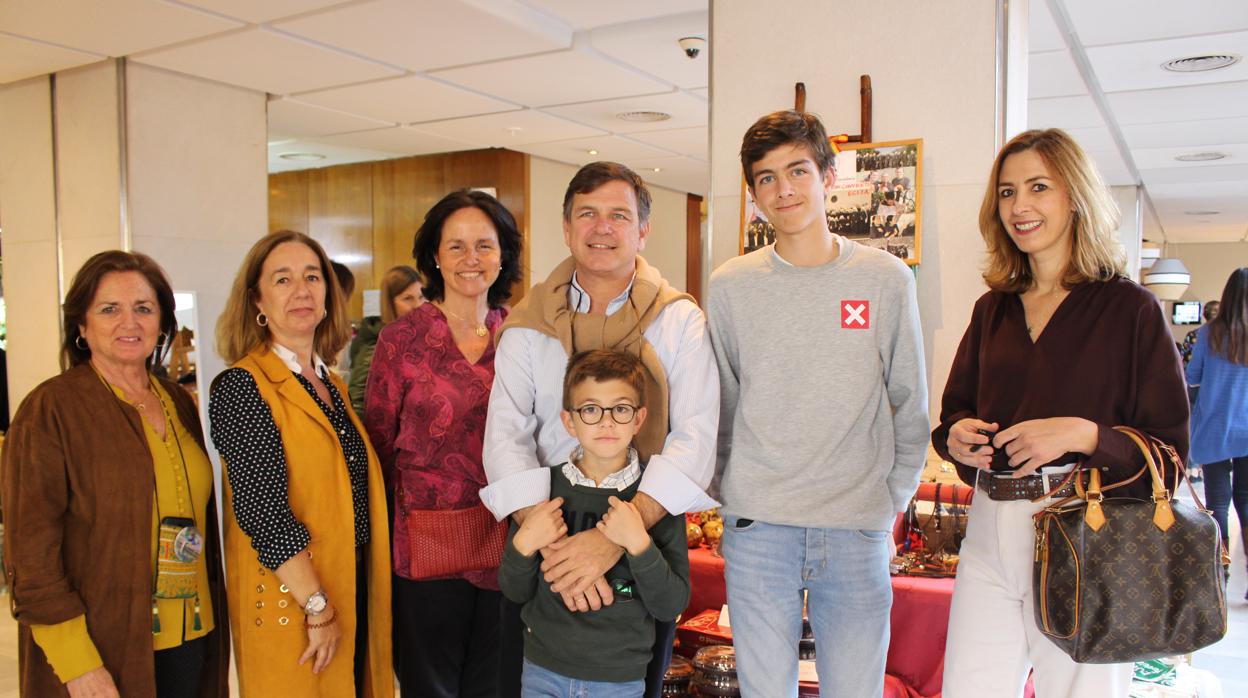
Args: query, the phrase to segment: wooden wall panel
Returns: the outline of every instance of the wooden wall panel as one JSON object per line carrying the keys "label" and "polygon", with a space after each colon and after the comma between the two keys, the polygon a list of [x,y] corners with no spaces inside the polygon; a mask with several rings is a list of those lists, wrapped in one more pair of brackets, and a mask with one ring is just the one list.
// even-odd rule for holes
{"label": "wooden wall panel", "polygon": [[308,229],[308,170],[302,170],[269,175],[269,233],[281,230],[292,230],[306,233]]}
{"label": "wooden wall panel", "polygon": [[502,149],[491,149],[414,157],[270,175],[270,231],[285,228],[304,231],[321,242],[332,257],[349,265],[356,277],[356,290],[349,306],[353,320],[362,316],[362,290],[376,288],[386,270],[398,264],[415,265],[411,255],[414,236],[429,209],[449,191],[467,187],[493,187],[500,201],[513,213],[524,237],[523,279],[513,287],[512,305],[519,301],[530,284],[528,242],[529,155]]}
{"label": "wooden wall panel", "polygon": [[362,290],[374,287],[373,250],[373,229],[372,162],[310,170],[308,176],[309,225],[308,234],[318,240],[331,258],[347,265],[356,277],[355,290],[348,304],[350,318],[362,317]]}

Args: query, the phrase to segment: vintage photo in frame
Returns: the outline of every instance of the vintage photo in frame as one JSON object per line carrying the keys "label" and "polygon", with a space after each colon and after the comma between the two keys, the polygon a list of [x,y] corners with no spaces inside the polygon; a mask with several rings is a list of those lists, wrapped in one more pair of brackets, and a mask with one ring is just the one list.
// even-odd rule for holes
{"label": "vintage photo in frame", "polygon": [[[835,158],[836,181],[826,200],[829,230],[859,242],[887,251],[911,265],[919,265],[921,254],[922,172],[922,139],[860,144],[842,144]],[[755,203],[743,178],[740,250],[742,255],[775,242],[775,230]]]}

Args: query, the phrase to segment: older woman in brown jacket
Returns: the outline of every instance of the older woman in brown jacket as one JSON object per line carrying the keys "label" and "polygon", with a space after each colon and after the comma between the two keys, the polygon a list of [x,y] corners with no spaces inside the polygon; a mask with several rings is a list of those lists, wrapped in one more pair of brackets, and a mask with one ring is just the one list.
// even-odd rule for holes
{"label": "older woman in brown jacket", "polygon": [[5,522],[4,567],[19,628],[21,695],[26,696],[227,697],[228,635],[212,476],[195,403],[178,385],[152,377],[148,368],[159,361],[158,335],[176,332],[173,294],[162,270],[145,255],[111,250],[92,257],[77,274],[64,302],[63,373],[39,385],[18,409],[3,449],[0,486]]}

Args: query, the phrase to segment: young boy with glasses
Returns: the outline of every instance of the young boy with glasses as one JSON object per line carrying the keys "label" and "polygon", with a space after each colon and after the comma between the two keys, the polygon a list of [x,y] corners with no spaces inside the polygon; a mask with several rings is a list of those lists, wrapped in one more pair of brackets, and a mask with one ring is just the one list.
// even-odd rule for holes
{"label": "young boy with glasses", "polygon": [[[569,361],[564,380],[562,422],[579,443],[567,462],[550,468],[551,499],[536,506],[519,527],[513,524],[499,572],[500,588],[506,597],[523,605],[521,616],[526,627],[522,687],[522,698],[592,695],[596,698],[634,698],[644,694],[646,670],[654,645],[655,620],[673,620],[687,605],[690,591],[688,558],[684,521],[669,514],[647,531],[639,510],[630,501],[638,490],[642,468],[631,442],[646,419],[644,369],[639,359],[623,352],[597,350],[577,353]],[[591,613],[572,613],[543,578],[538,552],[557,547],[569,537],[594,527],[627,553],[606,574],[616,602]]]}

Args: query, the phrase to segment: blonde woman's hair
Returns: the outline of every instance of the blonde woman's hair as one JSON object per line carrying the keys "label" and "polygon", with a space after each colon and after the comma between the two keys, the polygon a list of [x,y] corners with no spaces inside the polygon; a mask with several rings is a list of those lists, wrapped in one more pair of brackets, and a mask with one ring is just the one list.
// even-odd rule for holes
{"label": "blonde woman's hair", "polygon": [[404,265],[398,265],[388,270],[383,276],[381,282],[381,301],[380,316],[383,324],[388,324],[397,319],[397,312],[394,305],[394,300],[405,290],[413,284],[422,282],[418,272],[410,266]]}
{"label": "blonde woman's hair", "polygon": [[259,312],[255,304],[259,298],[258,283],[263,264],[275,248],[287,242],[299,242],[313,251],[319,259],[322,277],[327,285],[325,300],[327,315],[316,328],[313,348],[317,355],[330,361],[350,339],[350,327],[346,311],[346,303],[329,258],[319,243],[305,234],[293,231],[285,230],[269,234],[256,242],[246,256],[236,276],[224,311],[218,320],[216,334],[218,352],[228,364],[234,364],[259,346],[267,346],[271,339],[268,329],[257,322]]}
{"label": "blonde woman's hair", "polygon": [[1016,136],[1001,149],[994,162],[979,215],[979,227],[987,248],[988,260],[983,276],[990,289],[1020,294],[1033,286],[1034,278],[1028,257],[1011,240],[1000,218],[998,186],[1001,169],[1006,158],[1019,152],[1034,151],[1044,162],[1050,173],[1069,196],[1073,213],[1070,258],[1061,282],[1066,289],[1088,281],[1106,281],[1125,273],[1126,255],[1116,237],[1119,220],[1119,210],[1089,157],[1067,133],[1059,129],[1028,130]]}

